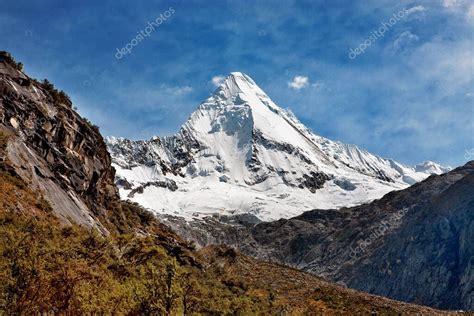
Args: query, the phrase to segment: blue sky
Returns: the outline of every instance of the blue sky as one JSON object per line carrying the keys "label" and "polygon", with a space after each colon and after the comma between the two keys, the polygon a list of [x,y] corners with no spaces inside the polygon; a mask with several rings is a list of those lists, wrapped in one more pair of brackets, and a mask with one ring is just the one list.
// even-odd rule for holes
{"label": "blue sky", "polygon": [[[277,104],[292,111],[317,134],[336,140],[359,145],[374,153],[410,164],[431,160],[454,166],[465,163],[471,148],[474,148],[474,82],[473,78],[474,34],[474,2],[467,0],[393,1],[351,1],[347,0],[307,1],[188,1],[47,1],[0,0],[0,49],[10,51],[32,77],[48,79],[71,96],[80,113],[99,126],[104,135],[122,136],[137,139],[173,134],[194,110],[215,88],[212,80],[238,70],[250,75]],[[161,14],[160,24],[120,60],[115,57],[117,49],[125,46]],[[364,43],[371,45],[352,59],[349,52]],[[382,36],[373,36],[383,23],[386,27]],[[401,17],[391,24],[390,19],[401,12]]]}

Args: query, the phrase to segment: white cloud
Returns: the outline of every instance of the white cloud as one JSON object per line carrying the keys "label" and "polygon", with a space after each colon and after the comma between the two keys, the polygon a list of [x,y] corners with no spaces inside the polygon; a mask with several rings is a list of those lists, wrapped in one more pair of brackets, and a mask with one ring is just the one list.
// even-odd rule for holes
{"label": "white cloud", "polygon": [[212,77],[211,82],[217,87],[221,84],[222,84],[225,79],[225,77],[221,75],[217,75],[217,76]]}
{"label": "white cloud", "polygon": [[298,90],[299,90],[308,86],[309,82],[309,78],[305,76],[295,76],[291,82],[288,82],[288,86],[293,89]]}
{"label": "white cloud", "polygon": [[425,7],[421,5],[416,5],[418,6],[415,6],[406,10],[405,13],[408,16],[421,12],[423,12],[427,10]]}

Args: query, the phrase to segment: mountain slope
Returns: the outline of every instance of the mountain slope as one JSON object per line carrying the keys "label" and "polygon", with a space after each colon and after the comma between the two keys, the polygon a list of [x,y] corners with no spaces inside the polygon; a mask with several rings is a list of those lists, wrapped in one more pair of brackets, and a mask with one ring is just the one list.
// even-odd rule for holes
{"label": "mountain slope", "polygon": [[132,141],[121,138],[108,137],[107,142],[117,173],[117,182],[122,198],[128,198],[160,214],[172,214],[191,219],[213,214],[253,214],[261,220],[272,220],[291,217],[313,208],[328,208],[355,205],[377,198],[390,191],[404,188],[427,177],[430,173],[440,173],[448,170],[430,162],[413,168],[376,156],[356,146],[334,142],[314,134],[296,119],[294,115],[276,105],[248,75],[236,72],[230,75],[210,97],[201,104],[175,136],[162,138],[156,137],[148,141]]}
{"label": "mountain slope", "polygon": [[186,223],[176,218],[169,218],[168,223],[184,236],[202,245],[220,243],[230,245],[256,258],[284,263],[326,277],[331,280],[344,283],[353,288],[399,300],[441,308],[474,310],[474,160],[465,165],[445,174],[431,177],[404,190],[391,192],[380,199],[370,203],[350,208],[308,211],[297,217],[253,225],[244,219],[227,224],[224,219],[210,218],[205,220]]}

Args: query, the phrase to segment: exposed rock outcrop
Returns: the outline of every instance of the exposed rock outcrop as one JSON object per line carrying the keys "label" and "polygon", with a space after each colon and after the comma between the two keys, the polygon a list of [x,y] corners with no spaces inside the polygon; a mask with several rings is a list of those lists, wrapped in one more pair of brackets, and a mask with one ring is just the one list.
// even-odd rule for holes
{"label": "exposed rock outcrop", "polygon": [[11,135],[7,150],[7,158],[18,174],[35,188],[40,190],[64,222],[72,221],[105,231],[99,219],[109,204],[119,199],[114,183],[114,170],[110,167],[111,160],[98,129],[72,109],[72,104],[66,94],[57,90],[46,80],[42,82],[29,78],[14,61],[8,53],[2,52],[0,56],[0,129],[8,131]]}

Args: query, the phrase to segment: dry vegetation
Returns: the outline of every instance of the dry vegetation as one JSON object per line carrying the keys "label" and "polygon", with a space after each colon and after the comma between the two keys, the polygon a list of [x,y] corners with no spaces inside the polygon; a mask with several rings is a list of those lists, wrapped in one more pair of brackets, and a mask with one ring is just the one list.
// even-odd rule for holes
{"label": "dry vegetation", "polygon": [[225,284],[231,284],[239,287],[246,292],[261,298],[268,302],[270,310],[278,310],[290,315],[399,315],[403,314],[420,315],[438,315],[449,314],[443,312],[424,307],[404,303],[351,290],[328,282],[316,276],[302,271],[277,264],[259,261],[240,254],[231,249],[220,246],[212,246],[200,251],[201,255]]}
{"label": "dry vegetation", "polygon": [[27,314],[52,313],[80,314],[89,313],[150,314],[228,314],[236,312],[245,314],[262,311],[259,299],[246,294],[236,295],[230,287],[220,282],[212,272],[204,270],[181,246],[169,243],[169,231],[160,236],[157,228],[154,235],[140,236],[132,234],[121,234],[108,238],[78,226],[61,227],[57,219],[43,207],[43,200],[33,192],[29,191],[21,180],[11,182],[12,176],[2,173],[0,177],[2,189],[0,195],[2,205],[0,212],[0,314]]}

